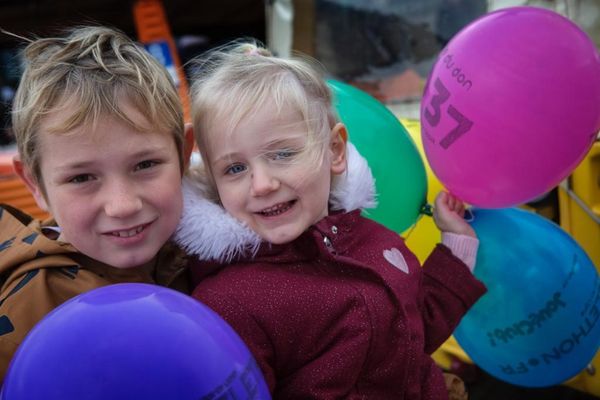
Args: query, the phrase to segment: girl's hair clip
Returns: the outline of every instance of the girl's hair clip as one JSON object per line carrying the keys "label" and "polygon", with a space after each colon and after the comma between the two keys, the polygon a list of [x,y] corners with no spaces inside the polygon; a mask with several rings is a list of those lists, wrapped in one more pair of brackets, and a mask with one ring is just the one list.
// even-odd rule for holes
{"label": "girl's hair clip", "polygon": [[246,52],[247,55],[250,56],[256,56],[260,55],[260,53],[258,47],[250,47]]}
{"label": "girl's hair clip", "polygon": [[247,44],[243,49],[243,54],[244,54],[248,56],[260,56],[269,57],[272,55],[268,49],[252,44]]}

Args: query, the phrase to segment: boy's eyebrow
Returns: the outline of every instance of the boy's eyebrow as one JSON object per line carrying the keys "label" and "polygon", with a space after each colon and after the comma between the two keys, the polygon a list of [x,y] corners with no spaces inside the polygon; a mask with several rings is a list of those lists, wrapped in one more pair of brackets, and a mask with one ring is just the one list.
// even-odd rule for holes
{"label": "boy's eyebrow", "polygon": [[170,150],[161,145],[157,145],[152,147],[142,149],[136,152],[132,153],[132,158],[142,158],[148,156],[153,156]]}
{"label": "boy's eyebrow", "polygon": [[68,161],[64,164],[59,165],[54,168],[59,172],[65,170],[63,171],[75,170],[84,169],[92,165],[94,163],[91,161],[86,161],[88,160],[84,161],[80,161],[70,162]]}
{"label": "boy's eyebrow", "polygon": [[[67,161],[65,164],[60,165],[56,167],[56,170],[65,170],[84,169],[90,167],[94,165],[94,160],[77,160],[72,162]],[[148,148],[142,149],[136,152],[131,153],[130,157],[133,159],[139,159],[158,155],[166,150],[163,146],[156,146]]]}

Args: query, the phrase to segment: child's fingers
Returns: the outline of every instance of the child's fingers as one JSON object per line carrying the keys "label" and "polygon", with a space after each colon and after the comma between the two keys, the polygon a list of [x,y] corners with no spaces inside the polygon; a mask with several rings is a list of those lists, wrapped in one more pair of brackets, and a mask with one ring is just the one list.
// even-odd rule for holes
{"label": "child's fingers", "polygon": [[447,208],[447,193],[443,191],[442,191],[437,194],[437,195],[434,201],[434,205],[433,210],[434,208],[434,213],[439,213],[439,211],[445,208]]}
{"label": "child's fingers", "polygon": [[457,199],[456,200],[456,212],[460,213],[464,213],[465,211],[465,203]]}
{"label": "child's fingers", "polygon": [[449,195],[447,196],[448,200],[447,201],[448,207],[450,210],[455,211],[456,209],[457,204],[456,199],[453,195]]}
{"label": "child's fingers", "polygon": [[449,193],[448,192],[447,199],[447,203],[449,210],[454,212],[461,216],[461,217],[464,216],[465,208],[465,204],[459,199],[455,196]]}
{"label": "child's fingers", "polygon": [[460,217],[464,217],[465,212],[465,208],[463,203],[458,203],[457,205],[456,212]]}
{"label": "child's fingers", "polygon": [[435,200],[436,203],[438,203],[437,205],[448,202],[447,201],[448,195],[448,193],[444,191],[440,191],[437,196]]}
{"label": "child's fingers", "polygon": [[450,193],[446,193],[445,199],[445,203],[447,207],[450,211],[456,211],[458,204],[456,197],[454,196]]}

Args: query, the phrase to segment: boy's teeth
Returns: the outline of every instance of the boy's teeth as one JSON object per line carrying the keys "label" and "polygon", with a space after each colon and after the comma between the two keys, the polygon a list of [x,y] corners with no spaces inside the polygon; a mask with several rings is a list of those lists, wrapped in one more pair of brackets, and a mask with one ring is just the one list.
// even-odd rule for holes
{"label": "boy's teeth", "polygon": [[144,229],[143,226],[141,226],[130,230],[118,231],[112,233],[113,236],[123,237],[124,238],[133,236],[139,233]]}

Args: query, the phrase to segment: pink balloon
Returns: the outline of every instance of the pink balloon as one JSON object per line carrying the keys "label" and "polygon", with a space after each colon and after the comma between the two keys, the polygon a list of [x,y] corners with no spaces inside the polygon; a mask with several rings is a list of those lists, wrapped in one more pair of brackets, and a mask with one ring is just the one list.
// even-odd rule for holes
{"label": "pink balloon", "polygon": [[586,34],[570,20],[550,10],[531,7],[511,7],[487,14],[464,28],[445,47],[434,65],[426,85],[421,106],[422,133],[425,152],[432,170],[448,190],[466,202],[484,208],[502,208],[524,203],[546,193],[568,176],[590,149],[600,128],[600,57],[594,44]]}

